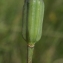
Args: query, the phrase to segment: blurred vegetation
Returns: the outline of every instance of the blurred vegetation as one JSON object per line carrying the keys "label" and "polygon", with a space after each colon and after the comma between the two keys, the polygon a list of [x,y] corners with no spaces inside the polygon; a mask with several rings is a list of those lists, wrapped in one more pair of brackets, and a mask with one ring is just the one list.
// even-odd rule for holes
{"label": "blurred vegetation", "polygon": [[[26,43],[22,37],[21,34],[21,25],[22,19],[23,15],[22,17],[22,12],[24,1],[25,0],[0,0],[0,63],[26,63],[27,61],[27,47]],[[42,37],[40,41],[36,43],[36,44],[33,57],[33,63],[63,63],[63,0],[44,0],[45,6],[45,13],[44,17]]]}

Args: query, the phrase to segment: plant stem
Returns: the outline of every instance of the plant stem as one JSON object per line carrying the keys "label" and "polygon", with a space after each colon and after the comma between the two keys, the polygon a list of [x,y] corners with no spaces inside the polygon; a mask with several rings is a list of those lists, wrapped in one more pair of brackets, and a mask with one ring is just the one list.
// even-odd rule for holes
{"label": "plant stem", "polygon": [[27,46],[27,63],[32,63],[33,55],[34,47]]}

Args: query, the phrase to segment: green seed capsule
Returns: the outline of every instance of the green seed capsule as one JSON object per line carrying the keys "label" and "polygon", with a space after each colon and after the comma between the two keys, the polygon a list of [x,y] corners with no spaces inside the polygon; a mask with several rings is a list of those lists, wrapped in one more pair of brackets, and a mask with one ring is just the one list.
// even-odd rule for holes
{"label": "green seed capsule", "polygon": [[33,45],[34,44],[38,41],[40,40],[42,33],[43,17],[44,15],[44,2],[41,0],[30,0],[27,2],[25,2],[23,12],[23,17],[22,28],[22,32],[23,38],[27,41],[29,45]]}

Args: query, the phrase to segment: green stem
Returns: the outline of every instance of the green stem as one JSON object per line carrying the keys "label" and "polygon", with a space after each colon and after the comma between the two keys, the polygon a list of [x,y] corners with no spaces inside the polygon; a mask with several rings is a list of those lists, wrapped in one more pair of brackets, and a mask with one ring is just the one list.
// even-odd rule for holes
{"label": "green stem", "polygon": [[26,51],[28,52],[27,59],[27,63],[32,63],[33,55],[34,47],[27,46],[28,50]]}

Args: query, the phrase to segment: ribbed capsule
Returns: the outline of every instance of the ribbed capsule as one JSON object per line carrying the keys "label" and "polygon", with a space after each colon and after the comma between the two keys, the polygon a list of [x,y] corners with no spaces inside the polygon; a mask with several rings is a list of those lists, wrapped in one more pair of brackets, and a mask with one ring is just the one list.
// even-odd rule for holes
{"label": "ribbed capsule", "polygon": [[28,44],[32,45],[30,44],[34,44],[38,41],[39,41],[42,35],[42,27],[43,23],[44,9],[44,2],[41,0],[27,0],[29,1],[25,2],[23,9],[23,16],[22,29],[22,34],[23,38],[28,42]]}

